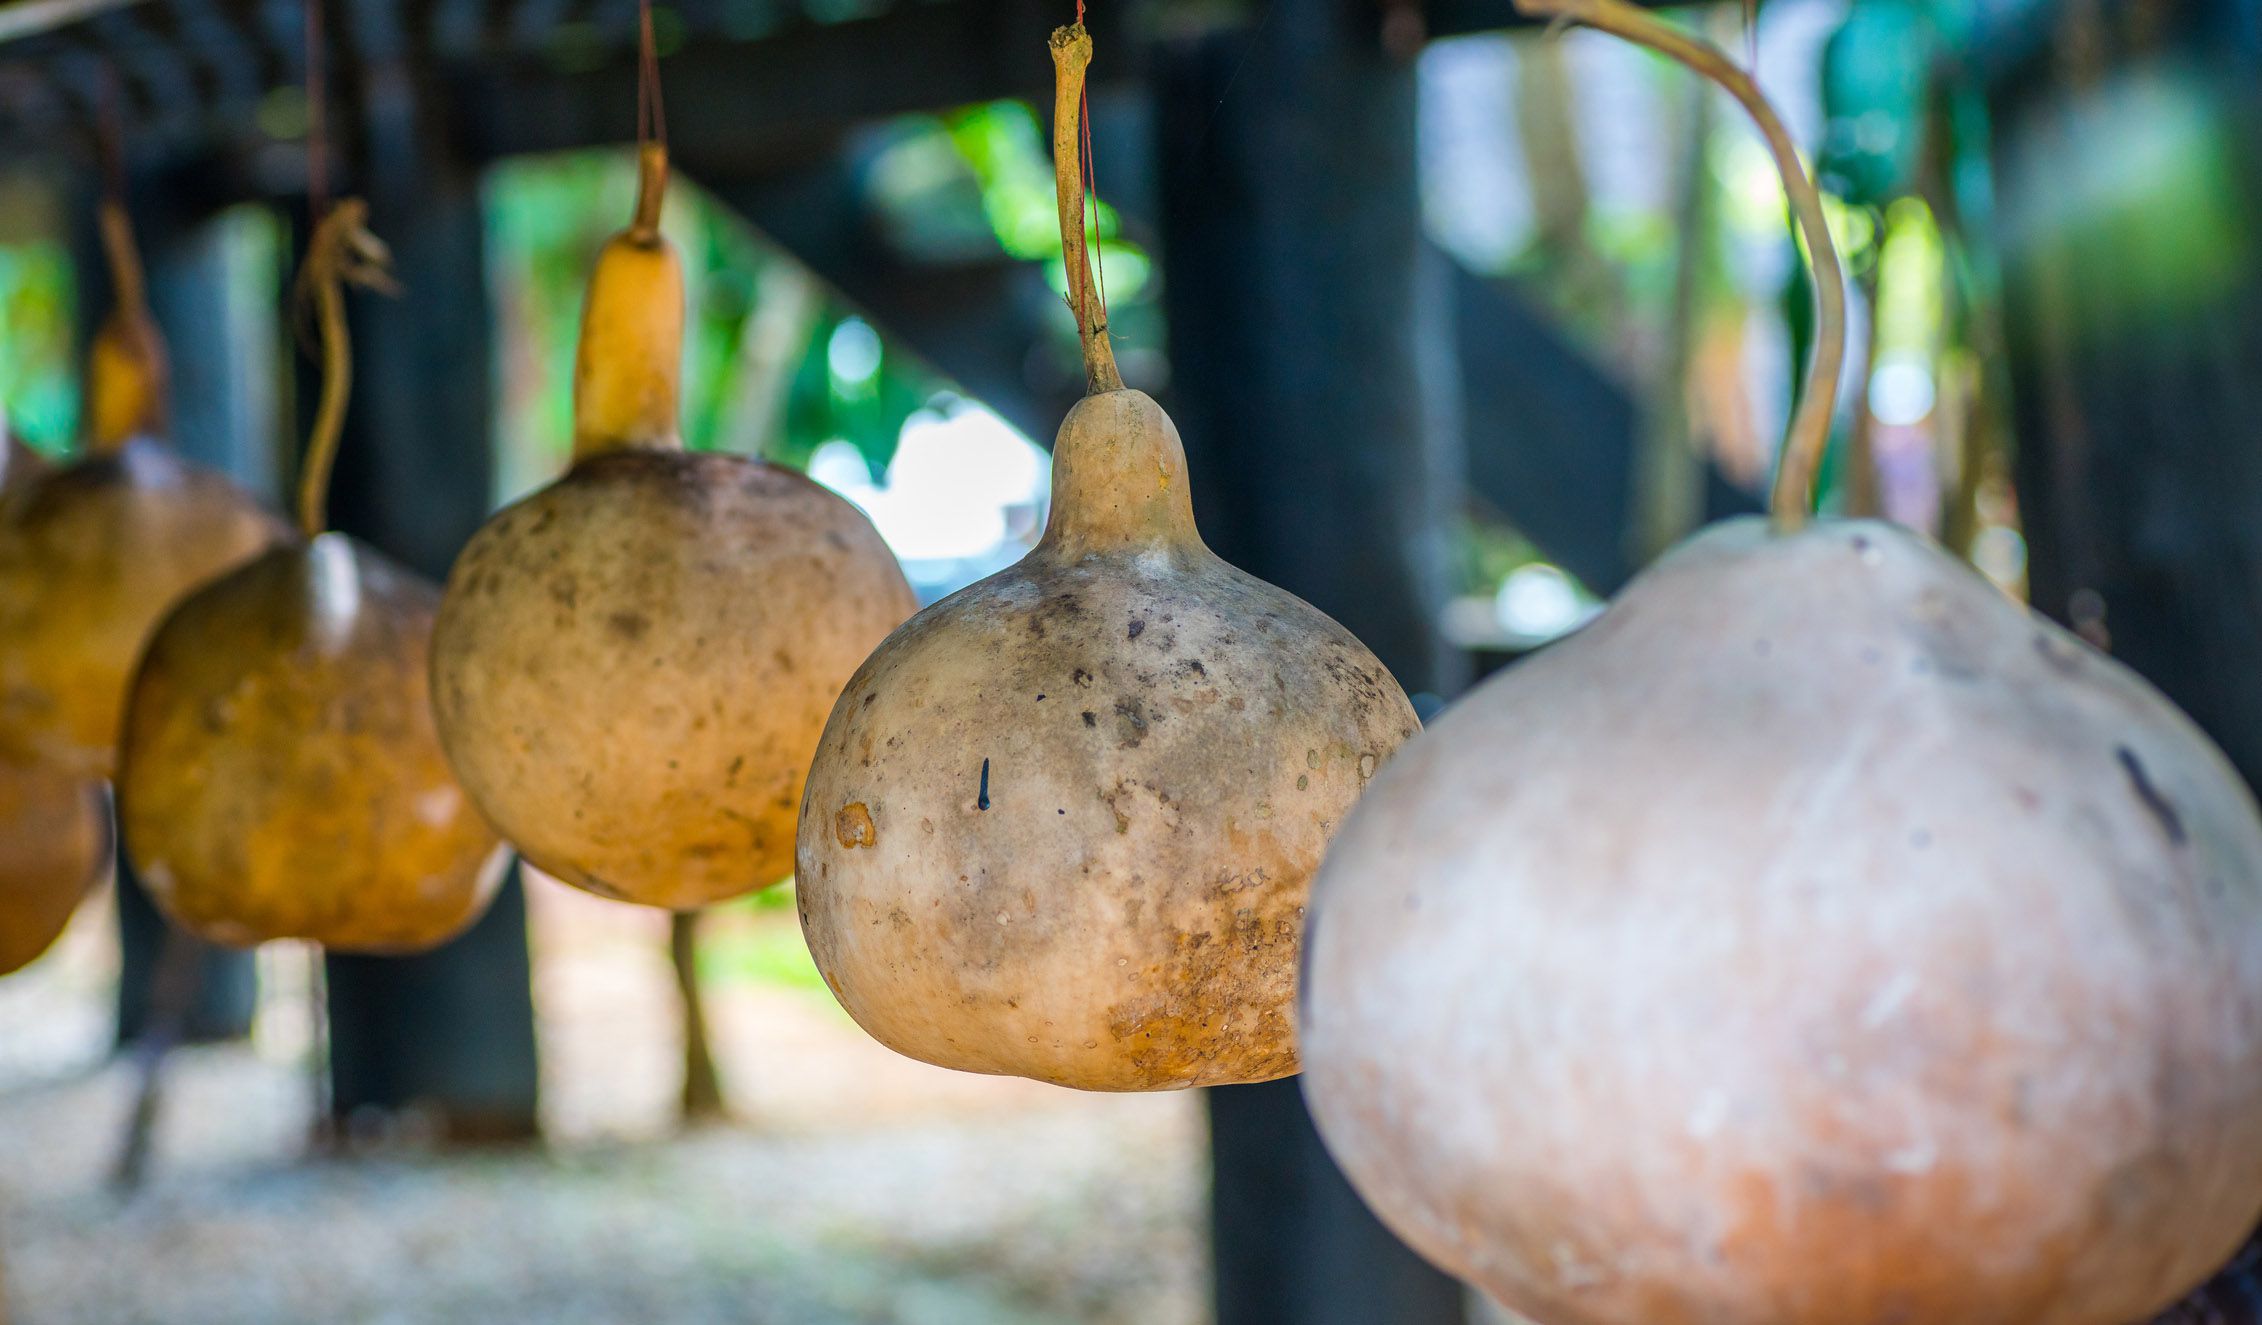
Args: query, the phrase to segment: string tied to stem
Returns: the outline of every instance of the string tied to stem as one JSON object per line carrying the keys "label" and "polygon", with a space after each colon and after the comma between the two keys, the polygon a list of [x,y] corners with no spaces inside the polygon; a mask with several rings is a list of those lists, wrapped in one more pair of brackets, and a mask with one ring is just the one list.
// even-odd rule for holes
{"label": "string tied to stem", "polygon": [[1123,389],[1123,382],[1113,354],[1103,296],[1097,291],[1087,257],[1086,214],[1089,150],[1086,79],[1092,52],[1091,36],[1080,22],[1054,30],[1049,43],[1057,75],[1052,140],[1055,171],[1056,199],[1069,301],[1078,321],[1089,394]]}

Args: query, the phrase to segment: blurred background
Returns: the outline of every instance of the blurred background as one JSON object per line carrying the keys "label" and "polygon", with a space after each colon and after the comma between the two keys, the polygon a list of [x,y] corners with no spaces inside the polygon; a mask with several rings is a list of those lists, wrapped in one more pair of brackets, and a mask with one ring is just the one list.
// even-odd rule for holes
{"label": "blurred background", "polygon": [[[829,997],[802,947],[788,886],[687,919],[596,900],[527,872],[464,940],[414,960],[202,951],[193,999],[151,1003],[164,926],[129,877],[98,893],[47,957],[0,983],[0,1308],[21,1322],[595,1321],[1419,1325],[1496,1320],[1375,1226],[1320,1152],[1290,1081],[1189,1096],[1101,1097],[926,1068],[867,1041]],[[1501,0],[1095,0],[1092,122],[1103,279],[1126,380],[1161,397],[1185,433],[1203,532],[1221,554],[1335,613],[1430,707],[1584,621],[1641,565],[1705,520],[1759,510],[1806,345],[1809,293],[1772,165],[1739,109],[1674,67],[1592,33],[1541,34]],[[1824,182],[1855,305],[1824,506],[1912,524],[2154,679],[2253,777],[2262,772],[2262,208],[2262,5],[2250,0],[1770,0],[1669,11],[1753,65]],[[1043,526],[1051,430],[1083,388],[1052,211],[1045,34],[1074,8],[1015,0],[684,0],[654,7],[677,179],[665,218],[690,280],[684,436],[801,468],[865,509],[929,601],[1018,558]],[[572,352],[590,259],[631,210],[636,8],[631,0],[326,0],[332,188],[368,196],[406,292],[352,304],[357,386],[332,504],[337,523],[436,577],[489,509],[551,479],[567,460]],[[283,302],[307,224],[302,0],[21,0],[0,8],[0,401],[17,436],[58,457],[75,447],[80,348],[109,298],[93,226],[96,123],[114,117],[158,317],[173,341],[178,446],[279,500],[313,395]],[[136,1100],[161,1057],[151,1131],[133,1138]],[[2257,1320],[2202,1300],[2175,1320]]]}

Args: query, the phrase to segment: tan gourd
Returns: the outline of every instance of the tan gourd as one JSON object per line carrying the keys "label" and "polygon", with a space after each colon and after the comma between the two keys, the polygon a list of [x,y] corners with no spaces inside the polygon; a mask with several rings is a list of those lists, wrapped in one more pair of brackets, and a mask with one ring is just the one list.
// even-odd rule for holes
{"label": "tan gourd", "polygon": [[250,557],[283,535],[284,526],[223,476],[181,460],[164,441],[167,370],[162,338],[148,313],[127,219],[116,202],[106,202],[100,215],[118,302],[93,339],[87,367],[85,457],[31,483],[0,520],[0,749],[85,777],[105,777],[112,767],[125,688],[133,666],[158,620],[186,591]]}
{"label": "tan gourd", "polygon": [[860,659],[917,605],[894,557],[860,510],[799,474],[735,454],[684,452],[676,431],[684,294],[676,255],[657,227],[666,174],[664,149],[647,143],[635,222],[605,245],[592,276],[575,379],[575,462],[564,478],[495,515],[469,542],[452,570],[435,637],[435,698],[442,737],[463,783],[506,837],[542,870],[598,894],[668,908],[691,909],[778,882],[788,875],[803,778],[829,706]]}
{"label": "tan gourd", "polygon": [[467,928],[490,902],[508,855],[448,770],[430,714],[429,641],[438,589],[345,534],[324,531],[324,494],[345,408],[349,374],[341,283],[382,284],[383,249],[363,228],[363,204],[347,199],[325,216],[311,241],[300,288],[317,302],[325,356],[324,387],[301,487],[301,538],[277,547],[186,598],[161,625],[135,677],[116,782],[124,847],[159,907],[185,928],[217,942],[245,945],[278,938],[308,939],[339,950],[393,954],[430,948]]}
{"label": "tan gourd", "polygon": [[2262,1205],[2262,825],[2248,790],[2201,732],[2136,675],[2019,606],[1918,535],[1869,521],[1806,523],[1810,475],[1828,422],[1841,319],[1838,270],[1816,198],[1774,116],[1720,56],[1614,0],[1519,0],[1527,11],[1575,18],[1659,47],[1719,78],[1760,117],[1790,184],[1816,265],[1825,331],[1778,490],[1777,523],[1735,522],[1698,535],[1639,578],[1586,630],[1484,685],[1409,746],[1350,817],[1317,881],[1300,1025],[1308,1098],[1327,1144],[1371,1206],[1419,1251],[1545,1325],[2127,1325],[2177,1298],[2239,1245]]}
{"label": "tan gourd", "polygon": [[1297,1070],[1289,1018],[1308,882],[1331,832],[1377,768],[1418,726],[1407,699],[1380,662],[1342,627],[1306,603],[1221,561],[1204,546],[1193,524],[1182,445],[1171,422],[1148,395],[1121,387],[1085,270],[1075,134],[1089,40],[1079,25],[1052,39],[1061,78],[1054,122],[1062,227],[1093,392],[1070,413],[1055,442],[1052,511],[1043,539],[1022,561],[920,613],[867,659],[836,705],[810,776],[801,825],[797,885],[803,929],[828,984],[865,1030],[902,1053],[946,1066],[1101,1090],[1142,1090],[1275,1079]]}

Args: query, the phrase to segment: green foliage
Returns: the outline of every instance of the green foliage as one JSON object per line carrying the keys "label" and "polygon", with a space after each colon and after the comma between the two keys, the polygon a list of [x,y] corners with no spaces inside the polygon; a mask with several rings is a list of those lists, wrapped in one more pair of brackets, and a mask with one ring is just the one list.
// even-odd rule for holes
{"label": "green foliage", "polygon": [[27,443],[57,456],[70,450],[78,430],[79,400],[73,354],[74,289],[68,256],[62,244],[50,238],[0,244],[0,406],[10,427]]}
{"label": "green foliage", "polygon": [[748,981],[819,992],[826,988],[802,937],[796,918],[793,885],[787,883],[717,907],[718,922],[703,927],[698,955],[698,977],[704,982]]}

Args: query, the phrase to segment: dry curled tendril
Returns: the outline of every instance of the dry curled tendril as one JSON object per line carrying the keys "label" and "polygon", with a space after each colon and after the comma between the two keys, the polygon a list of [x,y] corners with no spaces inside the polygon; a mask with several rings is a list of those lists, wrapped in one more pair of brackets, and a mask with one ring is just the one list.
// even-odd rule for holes
{"label": "dry curled tendril", "polygon": [[367,228],[367,205],[357,197],[339,201],[317,224],[294,286],[294,307],[301,345],[314,341],[322,363],[322,384],[315,419],[309,435],[299,489],[298,515],[301,532],[310,539],[326,528],[326,497],[351,386],[350,340],[344,314],[343,291],[347,284],[395,296],[401,289],[390,273],[390,250]]}

